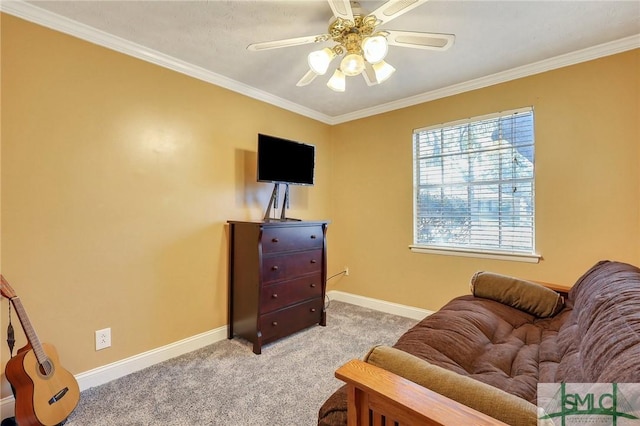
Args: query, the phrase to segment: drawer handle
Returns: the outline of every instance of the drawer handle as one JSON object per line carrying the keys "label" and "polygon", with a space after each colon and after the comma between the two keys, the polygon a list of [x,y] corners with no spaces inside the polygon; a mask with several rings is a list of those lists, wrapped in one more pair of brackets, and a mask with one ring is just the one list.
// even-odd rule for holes
{"label": "drawer handle", "polygon": [[316,235],[311,235],[310,238],[312,239],[316,239],[317,238]]}
{"label": "drawer handle", "polygon": [[313,264],[317,263],[318,262],[314,259],[311,259],[310,263]]}
{"label": "drawer handle", "polygon": [[311,283],[310,286],[311,288],[315,288],[316,286],[316,284],[315,283]]}
{"label": "drawer handle", "polygon": [[274,293],[274,295],[273,293],[271,297],[274,299],[277,299],[278,297],[277,293]]}
{"label": "drawer handle", "polygon": [[312,308],[311,307],[310,312],[315,313],[316,312],[316,308]]}
{"label": "drawer handle", "polygon": [[277,321],[273,321],[272,324],[272,326],[277,326],[278,325]]}
{"label": "drawer handle", "polygon": [[277,238],[272,238],[272,242],[274,243],[278,243],[279,241],[279,239]]}
{"label": "drawer handle", "polygon": [[272,271],[276,271],[280,268],[276,265],[272,266]]}

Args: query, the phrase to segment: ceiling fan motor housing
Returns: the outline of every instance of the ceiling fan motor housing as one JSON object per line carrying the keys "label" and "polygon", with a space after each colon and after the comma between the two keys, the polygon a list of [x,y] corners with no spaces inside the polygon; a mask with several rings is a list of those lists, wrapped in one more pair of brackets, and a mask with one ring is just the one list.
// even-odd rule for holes
{"label": "ceiling fan motor housing", "polygon": [[362,41],[373,34],[378,21],[376,17],[372,15],[365,16],[359,15],[354,15],[354,21],[346,20],[342,18],[337,18],[329,25],[328,32],[332,38],[338,45],[334,47],[335,54],[352,53],[362,54]]}

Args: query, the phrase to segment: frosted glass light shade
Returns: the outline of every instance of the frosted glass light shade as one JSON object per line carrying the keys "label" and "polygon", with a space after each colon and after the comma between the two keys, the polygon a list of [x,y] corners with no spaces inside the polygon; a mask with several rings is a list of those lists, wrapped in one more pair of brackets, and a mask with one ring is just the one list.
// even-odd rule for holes
{"label": "frosted glass light shade", "polygon": [[346,79],[344,73],[338,69],[334,73],[330,80],[328,81],[327,86],[331,89],[338,92],[344,92],[346,87]]}
{"label": "frosted glass light shade", "polygon": [[330,48],[325,48],[320,50],[311,52],[308,56],[308,63],[310,67],[316,74],[320,75],[324,75],[328,68],[330,63],[336,55]]}
{"label": "frosted glass light shade", "polygon": [[343,73],[348,76],[354,76],[360,74],[364,69],[364,59],[361,55],[352,53],[347,55],[342,59],[341,63],[340,68]]}
{"label": "frosted glass light shade", "polygon": [[388,46],[386,38],[382,36],[378,35],[378,36],[367,37],[363,40],[362,45],[364,56],[367,61],[372,64],[377,63],[381,61],[385,58],[388,51]]}
{"label": "frosted glass light shade", "polygon": [[381,61],[372,65],[375,72],[376,78],[379,84],[388,79],[396,70],[394,67],[384,61]]}

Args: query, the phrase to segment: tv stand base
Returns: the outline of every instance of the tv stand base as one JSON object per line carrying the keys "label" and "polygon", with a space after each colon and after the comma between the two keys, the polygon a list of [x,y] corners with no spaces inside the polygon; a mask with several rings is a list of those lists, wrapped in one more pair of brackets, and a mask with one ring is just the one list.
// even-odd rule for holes
{"label": "tv stand base", "polygon": [[271,218],[270,216],[271,208],[278,209],[279,183],[275,183],[270,200],[263,219],[264,222],[277,222],[296,221],[300,221],[300,219],[290,218],[286,218],[285,213],[286,210],[289,206],[289,184],[285,184],[285,189],[284,198],[281,211],[280,218]]}

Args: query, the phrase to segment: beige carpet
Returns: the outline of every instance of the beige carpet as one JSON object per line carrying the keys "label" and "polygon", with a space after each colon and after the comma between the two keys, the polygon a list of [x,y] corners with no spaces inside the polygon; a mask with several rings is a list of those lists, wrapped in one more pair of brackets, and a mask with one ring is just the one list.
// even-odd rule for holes
{"label": "beige carpet", "polygon": [[260,425],[304,426],[317,424],[317,413],[324,400],[343,383],[334,377],[334,371],[349,359],[362,357],[374,344],[394,344],[402,333],[415,324],[415,320],[387,314],[340,302],[332,301],[327,310],[327,327],[316,326],[263,347],[261,356],[253,354],[250,343],[240,339],[225,340],[97,387],[82,392],[80,403],[65,426],[138,425],[225,425],[231,426]]}

